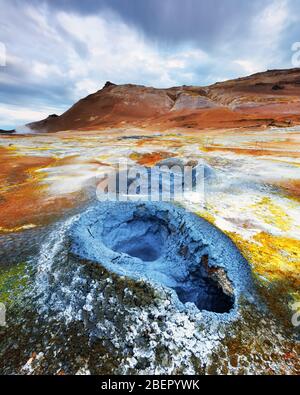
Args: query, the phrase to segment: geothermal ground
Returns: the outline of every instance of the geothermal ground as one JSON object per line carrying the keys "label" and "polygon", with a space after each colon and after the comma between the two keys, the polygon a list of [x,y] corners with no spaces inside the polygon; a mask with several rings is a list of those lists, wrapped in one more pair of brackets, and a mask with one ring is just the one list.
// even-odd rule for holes
{"label": "geothermal ground", "polygon": [[[300,127],[274,128],[213,131],[206,133],[175,129],[153,133],[144,128],[26,135],[1,135],[0,140],[1,159],[0,240],[0,301],[6,305],[7,327],[1,327],[0,368],[2,373],[51,374],[154,373],[299,374],[299,327],[292,326],[293,307],[299,299],[300,269]],[[102,203],[96,200],[95,186],[109,166],[115,166],[121,161],[151,167],[170,158],[187,163],[204,162],[206,167],[205,202],[200,205],[195,195],[170,203]]]}

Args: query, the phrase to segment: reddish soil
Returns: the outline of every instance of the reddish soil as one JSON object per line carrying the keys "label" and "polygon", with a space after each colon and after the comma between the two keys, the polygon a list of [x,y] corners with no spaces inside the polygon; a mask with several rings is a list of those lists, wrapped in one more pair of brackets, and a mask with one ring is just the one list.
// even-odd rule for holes
{"label": "reddish soil", "polygon": [[27,125],[38,132],[48,132],[84,130],[96,130],[113,127],[125,127],[134,126],[162,130],[178,127],[197,130],[213,128],[221,129],[236,128],[255,128],[264,126],[289,126],[300,123],[300,69],[276,70],[256,74],[247,77],[215,84],[207,87],[185,86],[166,89],[158,89],[135,85],[116,85],[108,82],[104,88],[74,104],[70,109],[60,116],[52,115],[44,120]]}
{"label": "reddish soil", "polygon": [[25,226],[32,225],[40,225],[46,223],[69,208],[73,207],[75,201],[72,200],[72,196],[66,197],[49,197],[40,183],[42,176],[35,170],[45,167],[50,166],[55,163],[55,159],[43,157],[15,156],[14,152],[0,147],[0,181],[1,185],[0,192],[0,228],[0,232],[4,230],[10,231]]}

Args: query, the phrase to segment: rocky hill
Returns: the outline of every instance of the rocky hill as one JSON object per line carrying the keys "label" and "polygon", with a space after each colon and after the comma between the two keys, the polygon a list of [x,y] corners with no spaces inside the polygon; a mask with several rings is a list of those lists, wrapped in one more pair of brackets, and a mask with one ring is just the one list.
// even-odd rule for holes
{"label": "rocky hill", "polygon": [[53,132],[65,130],[90,130],[111,127],[134,126],[163,129],[176,127],[197,129],[272,126],[289,126],[300,123],[300,68],[285,70],[272,70],[252,75],[248,77],[217,83],[208,87],[185,86],[162,89],[129,84],[119,86],[108,81],[102,89],[80,100],[60,116],[54,114],[41,121],[26,125],[35,131],[46,132]]}

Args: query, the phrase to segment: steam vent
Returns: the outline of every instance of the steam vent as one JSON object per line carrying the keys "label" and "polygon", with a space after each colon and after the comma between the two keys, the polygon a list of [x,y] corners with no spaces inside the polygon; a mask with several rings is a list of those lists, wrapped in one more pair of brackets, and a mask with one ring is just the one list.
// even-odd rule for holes
{"label": "steam vent", "polygon": [[223,233],[203,219],[182,209],[167,203],[145,203],[105,202],[97,205],[82,214],[71,228],[72,253],[82,259],[98,263],[104,266],[107,270],[119,275],[126,276],[134,280],[143,279],[170,289],[173,294],[176,304],[180,307],[186,307],[188,303],[192,303],[200,310],[217,313],[234,313],[240,294],[247,295],[248,290],[252,283],[248,264],[235,246]]}

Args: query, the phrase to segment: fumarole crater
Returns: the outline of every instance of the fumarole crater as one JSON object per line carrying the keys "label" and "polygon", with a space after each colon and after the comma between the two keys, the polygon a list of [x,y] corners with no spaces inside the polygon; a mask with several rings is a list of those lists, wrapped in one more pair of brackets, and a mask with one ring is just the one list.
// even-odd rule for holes
{"label": "fumarole crater", "polygon": [[96,205],[81,215],[71,228],[72,253],[86,260],[97,262],[112,272],[138,280],[142,278],[159,285],[169,288],[173,292],[176,303],[182,307],[192,303],[200,310],[204,310],[216,313],[228,313],[233,311],[241,294],[247,295],[251,281],[251,274],[248,264],[230,239],[215,227],[200,217],[172,204],[164,203],[105,202]]}

